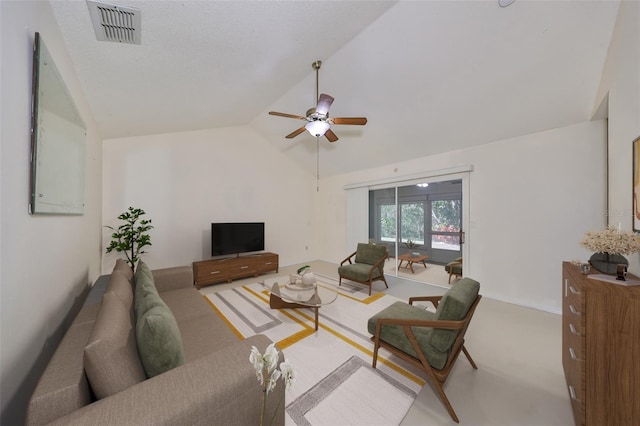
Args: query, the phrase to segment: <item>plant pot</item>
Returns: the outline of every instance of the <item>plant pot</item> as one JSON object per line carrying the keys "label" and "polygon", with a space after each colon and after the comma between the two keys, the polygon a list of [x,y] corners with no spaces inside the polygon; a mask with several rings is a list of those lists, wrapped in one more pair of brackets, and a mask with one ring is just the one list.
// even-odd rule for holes
{"label": "plant pot", "polygon": [[628,267],[628,260],[623,256],[618,254],[600,253],[595,253],[590,257],[589,262],[595,269],[604,274],[612,275],[616,275],[617,271],[617,265],[622,264]]}

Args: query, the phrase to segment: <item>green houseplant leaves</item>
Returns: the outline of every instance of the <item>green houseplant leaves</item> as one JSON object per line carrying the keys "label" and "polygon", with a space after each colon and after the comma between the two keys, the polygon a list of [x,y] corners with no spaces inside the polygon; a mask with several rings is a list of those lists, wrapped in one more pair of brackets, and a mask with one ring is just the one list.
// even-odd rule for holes
{"label": "green houseplant leaves", "polygon": [[125,254],[127,262],[133,271],[141,254],[145,253],[143,248],[151,245],[150,236],[146,233],[154,228],[151,224],[151,219],[141,219],[147,213],[143,210],[138,208],[129,207],[128,210],[118,216],[119,221],[120,220],[125,222],[117,228],[107,226],[105,227],[114,231],[111,236],[112,240],[106,249],[106,253],[111,253],[112,251],[121,252]]}

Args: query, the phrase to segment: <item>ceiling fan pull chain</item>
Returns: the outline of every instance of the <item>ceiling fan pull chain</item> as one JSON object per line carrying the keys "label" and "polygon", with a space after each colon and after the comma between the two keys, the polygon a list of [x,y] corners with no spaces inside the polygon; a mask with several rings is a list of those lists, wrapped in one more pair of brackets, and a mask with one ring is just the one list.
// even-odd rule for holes
{"label": "ceiling fan pull chain", "polygon": [[319,156],[319,137],[316,137],[317,163],[317,192],[319,192],[319,161],[320,163]]}

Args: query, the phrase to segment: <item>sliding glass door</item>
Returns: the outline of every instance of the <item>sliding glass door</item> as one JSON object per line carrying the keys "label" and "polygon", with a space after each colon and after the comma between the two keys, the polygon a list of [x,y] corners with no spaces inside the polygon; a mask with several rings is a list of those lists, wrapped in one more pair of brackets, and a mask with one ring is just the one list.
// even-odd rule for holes
{"label": "sliding glass door", "polygon": [[387,245],[391,257],[395,258],[407,254],[428,256],[427,262],[445,264],[461,255],[462,217],[462,180],[443,181],[443,182],[406,184],[389,188],[369,190],[370,239],[377,243]]}

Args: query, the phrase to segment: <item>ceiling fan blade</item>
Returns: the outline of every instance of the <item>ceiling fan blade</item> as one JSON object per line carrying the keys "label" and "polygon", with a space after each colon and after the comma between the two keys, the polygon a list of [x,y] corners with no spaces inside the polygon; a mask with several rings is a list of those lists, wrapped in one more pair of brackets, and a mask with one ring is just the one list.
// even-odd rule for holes
{"label": "ceiling fan blade", "polygon": [[325,132],[325,136],[329,141],[330,142],[334,142],[338,140],[339,139],[335,133],[330,129],[329,129]]}
{"label": "ceiling fan blade", "polygon": [[316,112],[325,115],[328,113],[330,107],[334,100],[334,98],[329,95],[325,94],[321,94],[318,100],[318,102],[316,108]]}
{"label": "ceiling fan blade", "polygon": [[284,113],[274,111],[270,111],[269,114],[272,115],[279,116],[287,118],[291,118],[295,119],[306,120],[306,117],[302,117],[302,116]]}
{"label": "ceiling fan blade", "polygon": [[333,124],[342,125],[365,125],[367,122],[367,118],[363,117],[334,117],[336,118],[331,118],[330,120]]}
{"label": "ceiling fan blade", "polygon": [[284,138],[291,139],[295,137],[302,133],[307,129],[304,126],[294,131]]}

